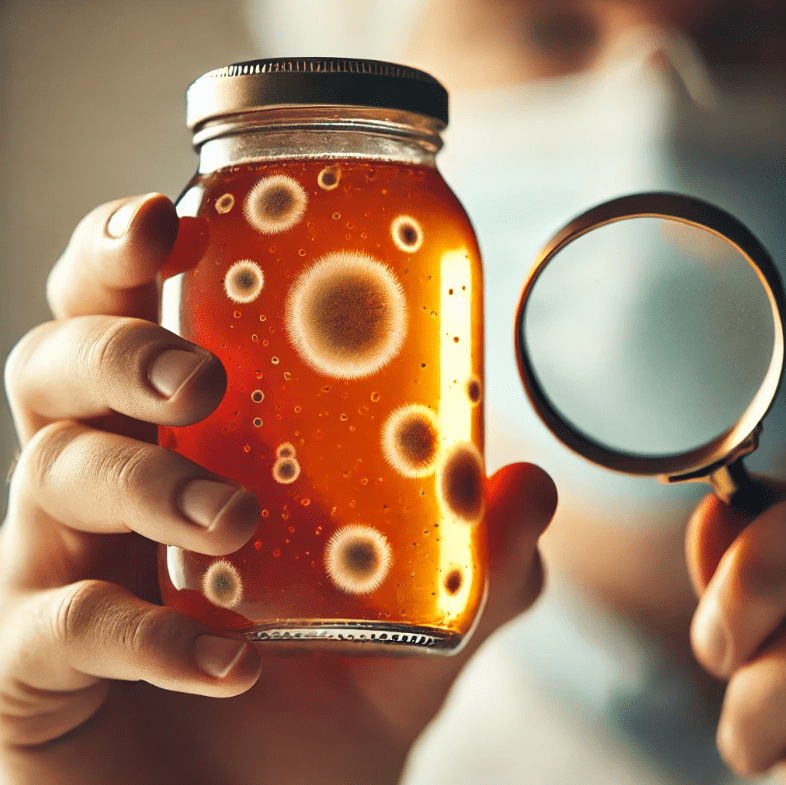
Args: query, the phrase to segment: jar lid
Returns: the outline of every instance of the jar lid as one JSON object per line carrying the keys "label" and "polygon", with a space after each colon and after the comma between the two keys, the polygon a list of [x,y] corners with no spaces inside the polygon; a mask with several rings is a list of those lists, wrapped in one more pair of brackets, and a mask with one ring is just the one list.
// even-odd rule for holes
{"label": "jar lid", "polygon": [[305,105],[371,107],[420,113],[448,124],[448,92],[436,79],[422,71],[393,63],[373,60],[306,57],[265,59],[240,62],[208,72],[194,81],[186,92],[186,116],[188,128],[192,130],[210,120],[227,115],[275,107]]}

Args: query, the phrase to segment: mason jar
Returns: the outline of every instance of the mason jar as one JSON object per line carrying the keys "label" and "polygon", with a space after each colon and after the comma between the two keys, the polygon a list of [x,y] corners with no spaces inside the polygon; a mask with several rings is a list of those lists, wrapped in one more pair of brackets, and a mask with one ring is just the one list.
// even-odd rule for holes
{"label": "mason jar", "polygon": [[187,120],[199,158],[198,170],[176,203],[179,217],[199,220],[207,231],[204,254],[186,271],[169,270],[162,286],[162,326],[213,352],[225,365],[229,384],[220,406],[204,421],[185,427],[160,427],[160,444],[255,491],[262,508],[257,534],[235,553],[218,558],[162,545],[159,566],[163,602],[209,625],[289,649],[341,650],[351,654],[452,653],[467,639],[483,607],[487,580],[483,446],[483,331],[481,258],[470,220],[434,165],[448,117],[446,90],[422,71],[390,63],[349,59],[300,58],[259,60],[231,65],[200,76],[187,91]]}

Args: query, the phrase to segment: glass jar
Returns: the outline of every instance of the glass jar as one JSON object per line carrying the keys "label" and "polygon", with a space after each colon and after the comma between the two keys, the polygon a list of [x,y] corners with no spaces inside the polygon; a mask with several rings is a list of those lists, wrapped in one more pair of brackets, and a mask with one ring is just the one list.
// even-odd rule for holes
{"label": "glass jar", "polygon": [[288,648],[343,650],[348,653],[455,652],[467,638],[482,611],[487,581],[482,399],[483,385],[482,269],[477,243],[467,215],[434,166],[447,118],[447,93],[435,79],[420,71],[378,61],[307,59],[242,62],[207,74],[189,86],[187,118],[200,158],[198,171],[177,202],[178,215],[207,224],[207,245],[197,265],[183,272],[170,271],[162,286],[162,325],[218,355],[227,370],[228,388],[220,405],[205,421],[186,427],[160,427],[160,444],[255,491],[262,507],[258,531],[244,547],[229,556],[213,557],[162,545],[159,566],[163,602],[210,625]]}

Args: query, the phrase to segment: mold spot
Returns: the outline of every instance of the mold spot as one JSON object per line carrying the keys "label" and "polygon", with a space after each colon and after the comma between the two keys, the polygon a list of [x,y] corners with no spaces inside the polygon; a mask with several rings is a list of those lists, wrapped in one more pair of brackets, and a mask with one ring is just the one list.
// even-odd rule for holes
{"label": "mold spot", "polygon": [[264,275],[259,265],[250,260],[240,260],[232,265],[227,272],[224,281],[224,288],[229,299],[236,303],[250,303],[257,299],[264,285]]}
{"label": "mold spot", "polygon": [[412,216],[400,215],[391,222],[391,232],[392,238],[396,246],[402,251],[406,253],[413,253],[419,250],[423,242],[423,231],[420,225]]}
{"label": "mold spot", "polygon": [[329,577],[336,587],[342,591],[352,594],[364,594],[375,590],[384,582],[392,563],[392,549],[385,536],[375,528],[362,524],[349,524],[336,530],[327,542],[325,552],[325,566]]}
{"label": "mold spot", "polygon": [[281,458],[294,458],[296,454],[295,448],[290,442],[285,442],[277,447],[276,452],[276,457],[280,459]]}
{"label": "mold spot", "polygon": [[363,253],[339,251],[327,254],[298,276],[288,293],[285,305],[285,324],[290,341],[303,361],[318,372],[335,378],[350,379],[370,376],[391,361],[400,351],[407,333],[407,306],[403,288],[389,268],[372,257]]}
{"label": "mold spot", "polygon": [[381,444],[385,459],[396,471],[406,477],[424,477],[433,473],[439,447],[439,430],[436,417],[430,408],[417,404],[409,404],[394,410],[388,417],[383,425]]}
{"label": "mold spot", "polygon": [[466,393],[471,403],[475,406],[479,404],[482,398],[482,385],[480,381],[476,376],[471,376],[466,383]]}
{"label": "mold spot", "polygon": [[281,484],[289,484],[294,482],[298,477],[300,473],[300,466],[298,462],[295,458],[291,457],[279,457],[274,465],[272,474],[274,479]]}
{"label": "mold spot", "polygon": [[460,590],[463,583],[463,575],[461,570],[457,568],[453,568],[445,577],[444,584],[445,588],[449,594],[454,595]]}
{"label": "mold spot", "polygon": [[225,608],[233,608],[241,602],[243,594],[243,583],[237,568],[229,561],[224,558],[211,564],[205,573],[202,580],[202,588],[204,596],[214,605]]}
{"label": "mold spot", "polygon": [[462,442],[451,446],[445,453],[438,470],[437,492],[440,502],[446,507],[459,519],[470,524],[480,523],[485,511],[485,486],[483,460],[479,450],[470,442]]}
{"label": "mold spot", "polygon": [[332,190],[338,187],[341,177],[341,170],[337,167],[326,167],[319,172],[318,179],[318,183],[319,187],[325,190]]}
{"label": "mold spot", "polygon": [[262,234],[272,234],[287,231],[300,221],[306,209],[308,198],[306,192],[296,180],[287,175],[280,174],[262,178],[252,187],[244,203],[244,216],[251,226]]}
{"label": "mold spot", "polygon": [[233,208],[235,201],[234,195],[227,193],[217,199],[215,206],[216,211],[221,214],[229,212]]}

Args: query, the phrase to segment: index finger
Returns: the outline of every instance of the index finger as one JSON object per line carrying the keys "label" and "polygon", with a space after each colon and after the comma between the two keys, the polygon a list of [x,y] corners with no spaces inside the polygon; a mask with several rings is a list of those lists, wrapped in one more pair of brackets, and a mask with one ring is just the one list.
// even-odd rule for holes
{"label": "index finger", "polygon": [[97,314],[133,316],[151,321],[158,321],[158,291],[156,278],[165,266],[170,267],[173,257],[194,257],[177,263],[177,267],[184,269],[197,262],[205,234],[202,225],[194,219],[179,220],[173,203],[163,194],[151,193],[109,202],[93,210],[77,226],[66,249],[50,273],[47,284],[47,299],[53,314],[58,318]]}

